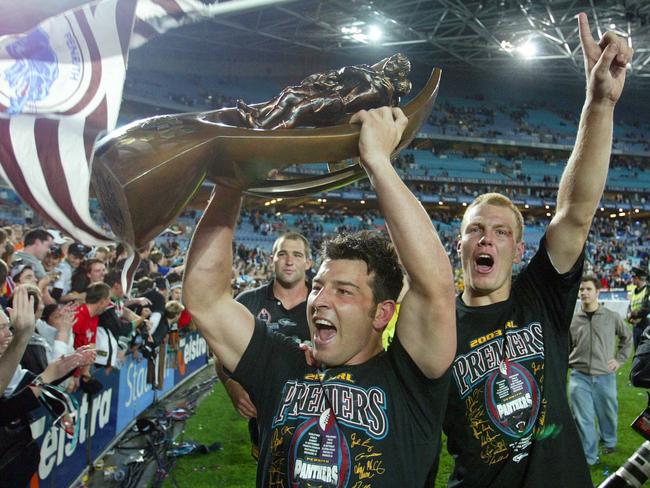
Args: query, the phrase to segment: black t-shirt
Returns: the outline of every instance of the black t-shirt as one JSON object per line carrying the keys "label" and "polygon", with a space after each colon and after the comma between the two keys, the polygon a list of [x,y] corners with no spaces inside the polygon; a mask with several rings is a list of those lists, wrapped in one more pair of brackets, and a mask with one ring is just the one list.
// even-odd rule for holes
{"label": "black t-shirt", "polygon": [[305,487],[422,487],[440,447],[440,427],[449,384],[449,373],[434,381],[425,377],[396,338],[388,349],[360,365],[339,367],[321,371],[307,365],[303,353],[291,339],[267,329],[261,321],[256,321],[254,334],[235,371],[234,378],[244,386],[257,408],[260,431],[260,453],[257,476],[257,487],[295,486]]}
{"label": "black t-shirt", "polygon": [[169,325],[166,317],[165,308],[165,298],[160,292],[155,289],[151,289],[141,295],[143,297],[149,299],[151,303],[150,308],[153,314],[154,313],[158,312],[161,316],[158,326],[152,335],[153,340],[156,345],[160,345],[162,342],[165,336],[169,331]]}
{"label": "black t-shirt", "polygon": [[[448,486],[477,487],[545,487],[550,483],[573,488],[593,486],[566,395],[566,381],[569,347],[569,326],[576,301],[583,260],[582,255],[569,273],[561,275],[556,272],[548,256],[544,237],[539,250],[513,283],[510,298],[505,301],[481,307],[467,307],[459,297],[457,304],[457,355],[452,366],[452,376],[444,429],[449,438],[448,449],[455,460],[455,467]],[[504,336],[507,344],[504,351]]]}
{"label": "black t-shirt", "polygon": [[279,332],[284,335],[295,339],[300,342],[310,340],[310,335],[306,313],[306,301],[302,302],[288,311],[273,294],[273,279],[267,284],[245,292],[236,297],[236,300],[241,303],[259,320],[265,323],[270,330]]}

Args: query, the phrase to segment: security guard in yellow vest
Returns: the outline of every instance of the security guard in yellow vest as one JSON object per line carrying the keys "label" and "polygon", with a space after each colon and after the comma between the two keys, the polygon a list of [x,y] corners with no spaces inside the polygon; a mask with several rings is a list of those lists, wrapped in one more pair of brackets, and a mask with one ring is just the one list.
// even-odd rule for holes
{"label": "security guard in yellow vest", "polygon": [[637,347],[644,329],[649,325],[648,316],[650,313],[650,291],[646,281],[648,273],[646,269],[636,267],[632,267],[632,282],[635,287],[632,293],[627,318],[628,322],[633,325],[633,337],[635,350]]}

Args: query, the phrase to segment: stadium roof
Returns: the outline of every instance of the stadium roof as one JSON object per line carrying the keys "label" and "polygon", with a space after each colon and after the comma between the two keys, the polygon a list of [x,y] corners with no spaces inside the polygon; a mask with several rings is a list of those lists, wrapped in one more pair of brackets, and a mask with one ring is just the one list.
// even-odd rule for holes
{"label": "stadium roof", "polygon": [[219,47],[235,50],[279,54],[285,56],[367,59],[373,60],[386,53],[403,52],[416,62],[458,71],[477,70],[499,71],[546,80],[567,81],[582,80],[580,74],[583,70],[576,15],[583,11],[588,13],[593,34],[597,38],[609,29],[625,37],[636,52],[629,74],[629,83],[638,87],[650,83],[650,3],[642,0],[612,1],[557,0],[533,1],[490,0],[478,1],[441,0],[259,0],[257,8],[216,16],[207,21],[184,27],[163,36],[159,42],[182,51],[212,52]]}

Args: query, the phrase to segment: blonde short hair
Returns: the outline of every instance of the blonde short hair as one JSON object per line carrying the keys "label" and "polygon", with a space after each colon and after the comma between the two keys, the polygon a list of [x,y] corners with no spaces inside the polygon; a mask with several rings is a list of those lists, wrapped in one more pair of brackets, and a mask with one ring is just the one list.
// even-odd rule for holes
{"label": "blonde short hair", "polygon": [[516,227],[515,232],[516,242],[520,242],[523,237],[523,230],[524,228],[523,217],[520,211],[508,197],[498,193],[486,193],[476,197],[470,205],[466,209],[461,222],[461,233],[467,224],[467,220],[469,213],[472,209],[481,205],[491,205],[508,208],[513,212],[516,222]]}
{"label": "blonde short hair", "polygon": [[166,303],[165,308],[165,314],[166,318],[173,318],[181,313],[185,308],[179,301],[172,300]]}

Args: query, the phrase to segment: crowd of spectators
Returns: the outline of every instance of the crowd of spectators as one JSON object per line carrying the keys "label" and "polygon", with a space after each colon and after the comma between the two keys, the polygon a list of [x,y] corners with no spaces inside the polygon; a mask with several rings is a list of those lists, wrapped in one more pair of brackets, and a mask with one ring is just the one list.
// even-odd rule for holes
{"label": "crowd of spectators", "polygon": [[[533,142],[556,144],[572,144],[576,133],[579,111],[569,111],[557,105],[541,100],[506,104],[489,102],[482,96],[478,95],[467,99],[439,100],[427,123],[444,135],[486,138],[521,138]],[[625,124],[626,130],[614,134],[614,147],[623,150],[632,147],[646,152],[650,152],[650,145],[644,135],[649,126],[635,118],[628,117],[629,120],[621,120],[620,125]],[[544,110],[553,118],[555,127],[543,120],[538,120],[530,115],[533,110]]]}
{"label": "crowd of spectators", "polygon": [[40,228],[24,229],[21,224],[0,228],[0,285],[0,428],[0,474],[10,486],[25,486],[38,464],[39,450],[29,434],[30,414],[43,405],[52,415],[54,423],[69,433],[74,430],[74,422],[68,394],[79,389],[92,396],[104,389],[98,370],[120,368],[128,354],[147,362],[147,379],[154,389],[162,387],[164,369],[176,361],[180,335],[190,328],[191,318],[182,305],[181,286],[183,259],[180,249],[171,241],[158,246],[149,245],[139,250],[140,264],[136,272],[133,298],[126,297],[121,280],[121,272],[127,254],[122,246],[88,247],[68,239],[54,238],[59,234]]}

